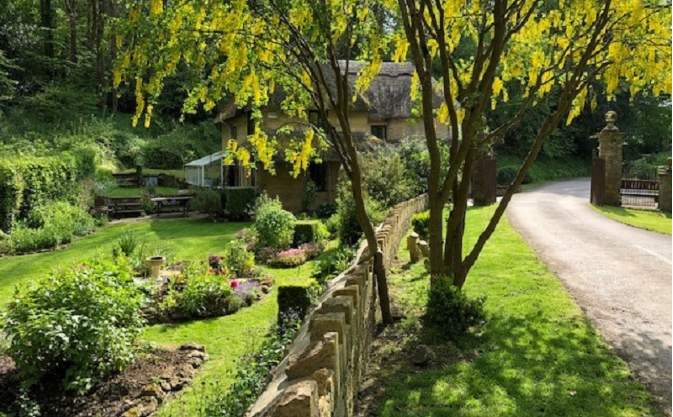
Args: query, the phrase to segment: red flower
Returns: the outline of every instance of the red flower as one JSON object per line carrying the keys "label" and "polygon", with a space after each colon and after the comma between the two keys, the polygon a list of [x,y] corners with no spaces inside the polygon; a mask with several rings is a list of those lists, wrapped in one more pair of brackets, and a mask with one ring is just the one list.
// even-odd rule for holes
{"label": "red flower", "polygon": [[239,282],[236,280],[231,280],[230,283],[230,287],[234,289],[238,287],[239,286]]}

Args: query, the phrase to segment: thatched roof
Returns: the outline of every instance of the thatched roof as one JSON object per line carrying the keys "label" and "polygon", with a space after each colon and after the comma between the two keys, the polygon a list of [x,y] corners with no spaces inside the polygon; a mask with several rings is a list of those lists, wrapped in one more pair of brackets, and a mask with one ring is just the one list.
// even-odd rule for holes
{"label": "thatched roof", "polygon": [[[410,95],[411,80],[415,69],[413,64],[406,63],[383,62],[378,73],[374,78],[365,92],[359,94],[352,106],[352,112],[369,112],[369,117],[374,120],[402,119],[411,117],[411,112],[413,105]],[[353,91],[357,76],[366,63],[362,61],[348,61],[348,74],[349,88]],[[235,107],[232,102],[225,104],[216,119],[218,123],[240,115],[242,110]],[[278,110],[285,94],[281,91],[276,91],[270,99],[266,109],[273,110]],[[327,83],[332,91],[336,93],[336,85],[334,72],[329,65],[323,64],[324,72],[327,78]],[[346,71],[346,61],[338,61],[342,72]],[[437,107],[441,102],[441,97],[436,94],[434,102]]]}

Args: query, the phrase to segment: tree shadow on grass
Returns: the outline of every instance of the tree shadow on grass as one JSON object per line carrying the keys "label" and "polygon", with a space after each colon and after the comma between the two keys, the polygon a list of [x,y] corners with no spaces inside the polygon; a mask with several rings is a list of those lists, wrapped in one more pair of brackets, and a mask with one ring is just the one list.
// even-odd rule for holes
{"label": "tree shadow on grass", "polygon": [[[481,337],[472,336],[450,343],[438,341],[431,331],[421,329],[417,336],[408,338],[397,361],[387,370],[378,415],[383,416],[429,417],[452,416],[600,416],[664,415],[653,408],[650,395],[635,381],[622,361],[609,350],[584,318],[562,320],[536,315],[514,317],[502,316],[490,317]],[[429,367],[419,368],[409,365],[405,352],[411,351],[419,343],[427,343],[435,353],[435,359]]]}

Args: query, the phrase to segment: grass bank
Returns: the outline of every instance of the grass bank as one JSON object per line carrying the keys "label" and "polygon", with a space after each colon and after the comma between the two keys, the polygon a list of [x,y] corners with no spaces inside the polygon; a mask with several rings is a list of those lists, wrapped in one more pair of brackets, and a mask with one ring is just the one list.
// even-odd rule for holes
{"label": "grass bank", "polygon": [[672,227],[671,214],[658,211],[648,210],[641,210],[621,207],[601,206],[590,205],[593,209],[609,218],[631,226],[660,233],[671,235],[672,231]]}
{"label": "grass bank", "polygon": [[[428,278],[421,263],[391,273],[390,284],[393,297],[408,317],[395,326],[400,337],[391,338],[385,356],[387,360],[380,377],[385,383],[385,390],[375,407],[379,416],[387,417],[524,416],[581,416],[604,417],[659,416],[643,386],[634,381],[625,363],[611,352],[554,275],[547,269],[504,218],[467,280],[465,291],[471,296],[486,296],[487,323],[477,333],[459,340],[446,342],[438,339],[418,323],[427,298]],[[473,243],[494,210],[490,207],[469,210],[467,235],[468,245]],[[429,345],[436,355],[430,368],[417,368],[410,364],[409,355],[420,342]],[[400,250],[401,261],[407,262],[409,256]]]}
{"label": "grass bank", "polygon": [[[556,159],[544,158],[540,158],[534,162],[528,173],[528,183],[536,183],[571,178],[590,176],[591,161],[577,158],[566,157]],[[506,167],[519,168],[522,162],[521,158],[511,155],[497,155],[497,169],[500,170]]]}

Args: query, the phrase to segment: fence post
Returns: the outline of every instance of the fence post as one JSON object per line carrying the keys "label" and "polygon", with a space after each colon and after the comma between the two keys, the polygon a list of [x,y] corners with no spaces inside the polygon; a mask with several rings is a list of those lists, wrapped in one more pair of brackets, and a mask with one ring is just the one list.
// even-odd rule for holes
{"label": "fence post", "polygon": [[672,201],[671,203],[672,191],[672,181],[671,158],[669,158],[667,162],[667,166],[663,166],[659,167],[658,172],[659,192],[658,203],[658,207],[660,211],[664,212],[671,213],[671,209]]}

